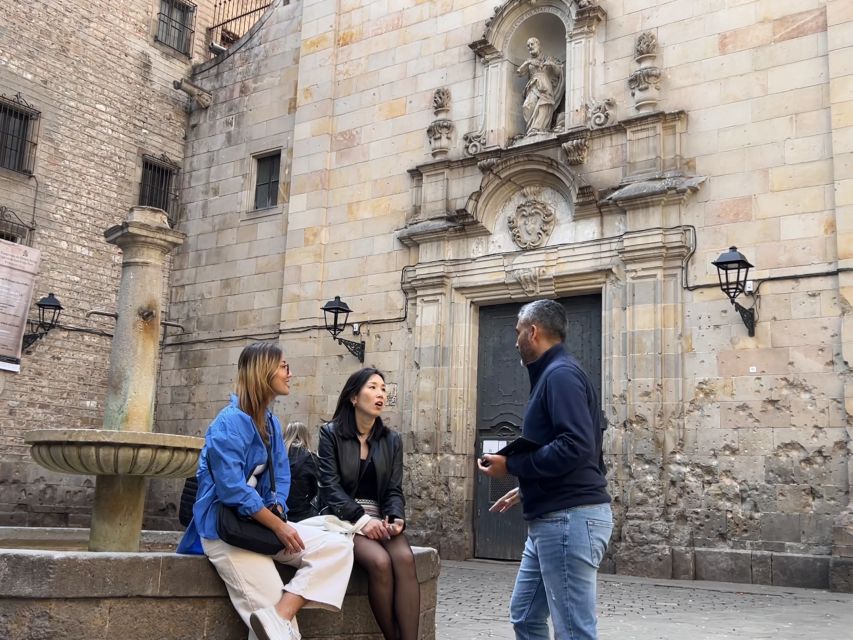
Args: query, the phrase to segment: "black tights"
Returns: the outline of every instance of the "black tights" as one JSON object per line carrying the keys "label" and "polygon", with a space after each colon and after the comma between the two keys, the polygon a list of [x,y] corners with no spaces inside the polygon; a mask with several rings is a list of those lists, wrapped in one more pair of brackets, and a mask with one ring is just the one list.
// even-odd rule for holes
{"label": "black tights", "polygon": [[388,541],[376,541],[357,534],[354,540],[354,560],[368,573],[368,599],[375,618],[386,640],[417,640],[419,627],[420,601],[420,593],[416,573],[413,553],[405,535],[401,533]]}

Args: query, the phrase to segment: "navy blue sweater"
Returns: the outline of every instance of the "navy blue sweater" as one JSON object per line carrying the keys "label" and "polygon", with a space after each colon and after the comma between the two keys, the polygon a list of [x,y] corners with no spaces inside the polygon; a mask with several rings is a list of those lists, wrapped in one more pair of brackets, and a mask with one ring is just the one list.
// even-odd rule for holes
{"label": "navy blue sweater", "polygon": [[559,344],[549,349],[538,359],[527,366],[531,384],[531,391],[523,422],[523,436],[544,446],[533,452],[513,455],[507,459],[508,471],[519,478],[524,518],[530,520],[549,512],[577,506],[610,503],[610,498],[606,489],[606,479],[601,456],[602,442],[601,413],[596,394],[586,374],[575,359]]}

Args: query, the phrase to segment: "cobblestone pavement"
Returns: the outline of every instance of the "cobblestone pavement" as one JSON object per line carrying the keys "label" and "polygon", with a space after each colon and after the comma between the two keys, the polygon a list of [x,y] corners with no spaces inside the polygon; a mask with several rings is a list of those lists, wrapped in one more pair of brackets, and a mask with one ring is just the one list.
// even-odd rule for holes
{"label": "cobblestone pavement", "polygon": [[[601,640],[831,640],[853,638],[853,594],[838,594],[815,590],[723,583],[655,580],[601,574],[599,581],[599,635]],[[436,620],[438,640],[515,639],[507,614],[509,598],[518,564],[486,561],[442,561]]]}

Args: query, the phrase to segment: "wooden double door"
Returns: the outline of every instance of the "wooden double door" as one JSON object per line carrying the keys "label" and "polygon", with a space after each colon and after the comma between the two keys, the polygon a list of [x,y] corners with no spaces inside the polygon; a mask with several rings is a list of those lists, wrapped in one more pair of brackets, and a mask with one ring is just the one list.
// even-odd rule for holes
{"label": "wooden double door", "polygon": [[[478,365],[477,438],[477,455],[495,451],[519,435],[530,388],[527,370],[521,363],[515,344],[515,327],[520,304],[506,304],[480,308]],[[475,557],[482,558],[520,560],[526,533],[520,506],[502,514],[489,513],[488,507],[518,483],[513,475],[500,479],[491,479],[477,472],[474,519]],[[559,299],[569,315],[569,325],[565,345],[588,373],[597,392],[601,397],[601,295],[588,295]]]}

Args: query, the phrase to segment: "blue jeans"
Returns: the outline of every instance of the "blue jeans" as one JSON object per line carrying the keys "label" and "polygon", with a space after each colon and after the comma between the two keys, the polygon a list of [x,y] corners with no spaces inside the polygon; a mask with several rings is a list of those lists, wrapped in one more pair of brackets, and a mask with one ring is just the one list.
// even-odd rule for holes
{"label": "blue jeans", "polygon": [[556,640],[596,640],[597,634],[595,606],[597,570],[606,550],[613,526],[610,504],[601,504],[554,511],[528,522],[528,534],[510,605],[510,619],[514,627],[517,640],[549,640],[547,620],[551,615]]}

